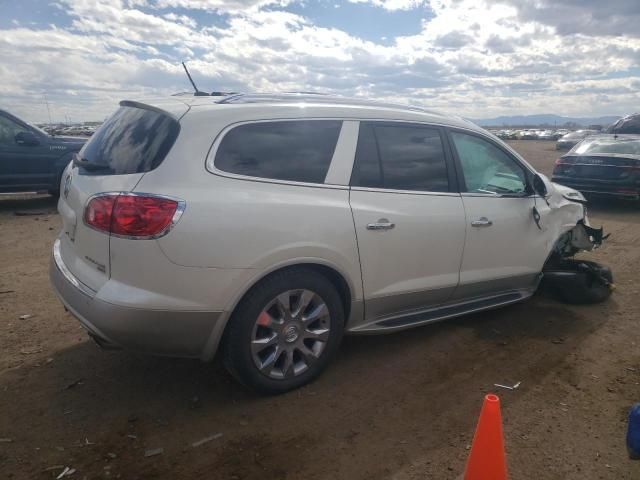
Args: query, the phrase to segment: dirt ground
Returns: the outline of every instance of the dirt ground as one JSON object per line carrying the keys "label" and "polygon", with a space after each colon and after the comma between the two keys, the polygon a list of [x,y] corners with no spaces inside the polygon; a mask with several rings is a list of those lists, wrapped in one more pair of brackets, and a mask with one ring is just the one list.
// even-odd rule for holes
{"label": "dirt ground", "polygon": [[[640,398],[640,286],[640,206],[629,203],[596,201],[589,209],[593,224],[603,224],[612,235],[606,246],[589,256],[612,267],[618,287],[608,302],[594,306],[568,306],[540,296],[518,305],[385,336],[346,337],[337,361],[313,384],[284,396],[265,398],[253,396],[234,383],[217,362],[210,366],[196,361],[156,358],[99,350],[55,298],[48,284],[49,251],[60,224],[54,201],[46,196],[0,198],[0,478],[23,479],[56,478],[66,466],[76,470],[70,478],[175,479],[457,479],[462,474],[484,393],[495,392],[501,397],[508,465],[511,479],[640,479],[640,464],[627,459],[624,440],[628,408]],[[551,142],[523,141],[512,143],[539,170],[549,174],[557,155]],[[521,381],[521,387],[512,391],[496,388],[493,383],[512,384]],[[219,433],[223,435],[194,448],[193,443]],[[162,448],[162,453],[146,458],[145,451]]]}

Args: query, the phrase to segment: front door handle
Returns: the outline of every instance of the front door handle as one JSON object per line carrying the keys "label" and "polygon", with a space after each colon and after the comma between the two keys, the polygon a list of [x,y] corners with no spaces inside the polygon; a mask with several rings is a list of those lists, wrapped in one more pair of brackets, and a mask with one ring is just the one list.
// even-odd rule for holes
{"label": "front door handle", "polygon": [[474,227],[485,227],[492,226],[493,222],[487,218],[485,217],[481,217],[480,219],[472,221],[471,224]]}
{"label": "front door handle", "polygon": [[380,219],[378,222],[372,223],[367,224],[367,229],[370,230],[389,230],[394,228],[395,224],[391,222],[390,222],[386,219]]}

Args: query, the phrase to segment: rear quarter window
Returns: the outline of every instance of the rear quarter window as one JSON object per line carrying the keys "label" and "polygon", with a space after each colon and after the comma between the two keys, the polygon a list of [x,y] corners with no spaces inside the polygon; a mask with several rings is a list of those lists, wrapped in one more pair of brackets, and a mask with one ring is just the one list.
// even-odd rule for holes
{"label": "rear quarter window", "polygon": [[128,106],[122,106],[98,129],[80,152],[82,159],[94,166],[105,167],[95,171],[95,174],[104,175],[143,173],[153,170],[160,165],[173,145],[180,131],[179,122],[166,114],[151,110]]}
{"label": "rear quarter window", "polygon": [[279,121],[254,123],[242,125],[232,128],[223,138],[215,154],[214,165],[218,170],[229,173],[260,178],[311,183],[323,183],[329,169],[342,124],[342,121],[324,120],[309,120],[307,121]]}

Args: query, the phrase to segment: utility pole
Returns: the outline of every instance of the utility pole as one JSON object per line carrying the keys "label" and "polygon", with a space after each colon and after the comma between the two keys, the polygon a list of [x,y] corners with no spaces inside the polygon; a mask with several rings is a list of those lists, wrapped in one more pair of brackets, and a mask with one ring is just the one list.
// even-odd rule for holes
{"label": "utility pole", "polygon": [[52,120],[49,105],[47,99],[46,94],[43,93],[44,100],[47,108],[49,120],[49,124],[51,125],[52,124]]}

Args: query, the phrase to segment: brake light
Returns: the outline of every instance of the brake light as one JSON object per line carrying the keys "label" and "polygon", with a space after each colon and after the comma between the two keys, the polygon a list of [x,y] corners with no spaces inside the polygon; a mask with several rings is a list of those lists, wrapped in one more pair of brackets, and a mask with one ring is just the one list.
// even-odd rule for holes
{"label": "brake light", "polygon": [[92,198],[85,209],[84,218],[85,223],[92,228],[112,235],[139,238],[154,238],[167,233],[170,228],[179,218],[185,205],[177,200],[152,195],[112,194],[105,194]]}

